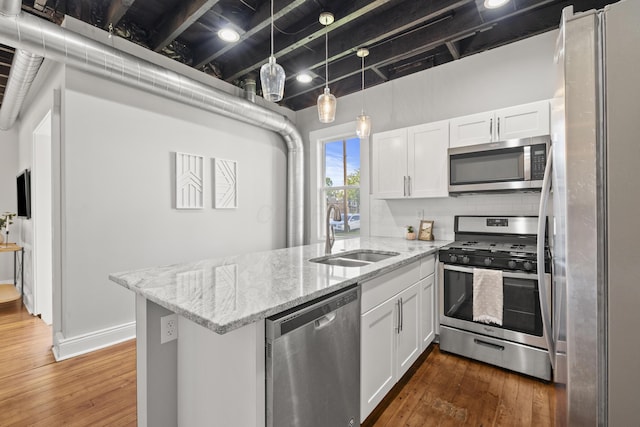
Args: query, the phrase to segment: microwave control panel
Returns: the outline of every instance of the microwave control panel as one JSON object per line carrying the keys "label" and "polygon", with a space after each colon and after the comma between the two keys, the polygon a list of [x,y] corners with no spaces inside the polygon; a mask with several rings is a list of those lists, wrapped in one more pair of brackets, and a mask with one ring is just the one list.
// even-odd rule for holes
{"label": "microwave control panel", "polygon": [[531,146],[531,180],[543,180],[547,157],[546,148],[546,144],[540,144]]}

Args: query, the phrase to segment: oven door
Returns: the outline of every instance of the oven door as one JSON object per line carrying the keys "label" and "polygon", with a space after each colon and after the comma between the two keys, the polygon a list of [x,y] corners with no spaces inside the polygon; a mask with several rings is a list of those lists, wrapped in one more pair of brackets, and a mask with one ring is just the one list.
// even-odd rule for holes
{"label": "oven door", "polygon": [[[440,324],[489,336],[503,339],[540,348],[547,349],[541,314],[537,274],[503,271],[503,326],[473,322],[473,268],[455,265],[451,265],[439,262],[439,296]],[[547,289],[547,295],[551,295],[551,279],[550,274],[545,274],[545,285]],[[550,296],[547,302],[551,307]]]}

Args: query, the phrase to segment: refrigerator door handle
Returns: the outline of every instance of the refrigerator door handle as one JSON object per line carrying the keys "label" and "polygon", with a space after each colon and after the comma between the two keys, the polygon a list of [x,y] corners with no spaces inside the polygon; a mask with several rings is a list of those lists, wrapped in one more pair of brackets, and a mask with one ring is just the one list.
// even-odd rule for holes
{"label": "refrigerator door handle", "polygon": [[547,344],[551,366],[555,370],[555,344],[553,337],[550,312],[551,308],[547,302],[550,301],[547,294],[547,288],[545,285],[545,234],[547,211],[547,206],[551,188],[551,182],[552,152],[551,148],[549,152],[543,180],[541,196],[538,217],[537,244],[537,262],[538,284],[539,296],[543,327]]}

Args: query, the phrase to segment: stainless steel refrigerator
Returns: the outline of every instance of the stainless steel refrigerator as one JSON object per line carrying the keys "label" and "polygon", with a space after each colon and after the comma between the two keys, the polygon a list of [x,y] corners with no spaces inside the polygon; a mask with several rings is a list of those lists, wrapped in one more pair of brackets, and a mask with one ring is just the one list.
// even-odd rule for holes
{"label": "stainless steel refrigerator", "polygon": [[[554,377],[556,384],[556,426],[640,426],[640,261],[635,260],[640,234],[640,0],[623,0],[598,11],[574,14],[571,6],[564,9],[556,51],[557,89],[552,105],[552,163],[550,175],[553,218],[550,231],[554,261],[554,283],[553,306],[546,311],[552,334]],[[544,214],[544,196],[544,192],[540,210]]]}

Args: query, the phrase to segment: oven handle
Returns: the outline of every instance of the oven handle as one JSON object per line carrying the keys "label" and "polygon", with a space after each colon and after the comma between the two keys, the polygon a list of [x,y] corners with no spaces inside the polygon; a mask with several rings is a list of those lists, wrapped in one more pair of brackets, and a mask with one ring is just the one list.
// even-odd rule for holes
{"label": "oven handle", "polygon": [[[551,176],[550,172],[553,158],[551,149],[549,149],[547,161],[544,174],[538,216],[537,245],[537,271],[539,283],[544,283],[545,271],[545,233],[547,213],[547,206],[551,188]],[[542,319],[551,367],[555,370],[555,344],[553,339],[553,335],[550,312],[551,308],[547,302],[550,300],[548,295],[546,286],[539,286],[539,295]]]}
{"label": "oven handle", "polygon": [[[537,273],[518,273],[506,271],[503,271],[502,276],[506,278],[522,279],[529,280],[533,279],[533,278],[537,277]],[[447,270],[455,271],[472,274],[474,269],[473,267],[466,267],[455,265],[444,264],[444,269]],[[538,282],[541,283],[545,283],[544,280]]]}

